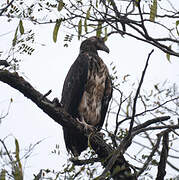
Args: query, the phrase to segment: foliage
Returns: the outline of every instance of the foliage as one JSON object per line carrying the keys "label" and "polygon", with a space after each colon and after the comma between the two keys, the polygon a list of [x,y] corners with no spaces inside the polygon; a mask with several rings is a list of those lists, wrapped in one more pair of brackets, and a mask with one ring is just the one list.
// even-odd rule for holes
{"label": "foliage", "polygon": [[[9,62],[14,64],[20,62],[19,58],[8,59],[16,53],[26,53],[31,55],[35,48],[33,47],[34,39],[33,25],[42,24],[55,24],[53,34],[53,39],[56,43],[59,32],[59,29],[65,28],[66,35],[75,35],[80,39],[81,37],[85,37],[96,32],[96,36],[105,36],[106,40],[111,34],[117,34],[123,37],[128,36],[150,44],[160,49],[166,53],[166,57],[170,62],[170,56],[173,55],[179,57],[179,53],[177,51],[176,45],[179,44],[178,37],[178,28],[179,20],[178,11],[168,0],[167,9],[162,6],[166,6],[163,1],[152,0],[152,1],[133,0],[129,1],[124,0],[120,1],[111,0],[105,1],[96,0],[94,1],[75,1],[71,0],[65,1],[62,0],[58,1],[39,0],[35,3],[31,1],[25,2],[21,0],[16,1],[12,0],[1,4],[1,11],[0,15],[7,17],[7,21],[10,22],[19,18],[19,23],[17,27],[9,54],[5,59]],[[29,21],[32,25],[28,31],[23,23]],[[155,32],[150,27],[150,26],[156,31],[163,32],[159,37],[155,37]],[[167,36],[165,32],[167,32]]]}
{"label": "foliage", "polygon": [[[0,180],[22,180],[24,179],[25,161],[30,158],[31,155],[36,146],[40,144],[42,142],[41,140],[37,142],[33,145],[30,145],[27,149],[22,151],[22,150],[20,147],[18,139],[15,138],[11,136],[8,136],[3,139],[0,139],[0,162],[1,166],[0,171]],[[14,141],[14,148],[12,151],[12,144],[10,148],[8,145],[8,143]],[[37,178],[33,180],[41,180],[39,179],[41,178],[37,179]],[[11,138],[13,139],[10,139]]]}
{"label": "foliage", "polygon": [[[6,161],[4,160],[4,163],[2,164],[1,173],[1,178],[5,180],[7,176],[8,179],[21,180],[23,180],[23,174],[21,161],[20,157],[20,153],[19,144],[17,139],[15,139],[15,151],[14,153],[9,151],[4,141],[5,140],[0,140],[1,143],[3,148],[1,152],[1,159],[2,159],[6,159],[6,155],[7,156],[7,160]],[[8,166],[8,164],[11,165],[11,173],[10,175],[10,171],[7,170]]]}

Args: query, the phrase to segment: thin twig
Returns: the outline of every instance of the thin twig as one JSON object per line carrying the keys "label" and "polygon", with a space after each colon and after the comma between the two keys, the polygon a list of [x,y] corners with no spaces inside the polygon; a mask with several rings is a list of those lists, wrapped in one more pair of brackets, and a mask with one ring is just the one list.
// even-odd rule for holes
{"label": "thin twig", "polygon": [[7,8],[8,10],[8,7],[12,4],[14,0],[12,0],[7,6],[2,9],[1,8],[0,16],[2,16],[2,15]]}
{"label": "thin twig", "polygon": [[151,161],[153,156],[154,156],[154,154],[157,150],[159,146],[161,139],[162,135],[160,134],[158,134],[157,141],[155,145],[154,145],[152,150],[146,161],[141,169],[137,174],[137,177],[139,177],[146,169]]}
{"label": "thin twig", "polygon": [[135,118],[136,110],[137,100],[139,93],[140,95],[140,90],[143,83],[145,74],[147,69],[149,60],[151,55],[154,51],[153,49],[149,54],[147,59],[146,64],[142,73],[141,79],[139,83],[139,85],[137,89],[136,94],[134,98],[133,110],[132,111],[132,116],[129,129],[129,134],[128,132],[129,136],[131,135],[134,122]]}

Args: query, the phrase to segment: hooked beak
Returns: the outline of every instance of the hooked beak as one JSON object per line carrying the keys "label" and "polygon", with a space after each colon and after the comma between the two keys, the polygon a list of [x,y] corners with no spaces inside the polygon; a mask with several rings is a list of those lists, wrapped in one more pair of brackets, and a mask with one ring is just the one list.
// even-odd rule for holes
{"label": "hooked beak", "polygon": [[104,43],[100,43],[99,46],[99,50],[105,51],[105,52],[109,53],[110,52],[109,48],[105,45],[105,41],[103,40],[106,38],[102,38],[103,42]]}
{"label": "hooked beak", "polygon": [[108,53],[110,52],[108,47],[105,45],[104,45],[102,50]]}

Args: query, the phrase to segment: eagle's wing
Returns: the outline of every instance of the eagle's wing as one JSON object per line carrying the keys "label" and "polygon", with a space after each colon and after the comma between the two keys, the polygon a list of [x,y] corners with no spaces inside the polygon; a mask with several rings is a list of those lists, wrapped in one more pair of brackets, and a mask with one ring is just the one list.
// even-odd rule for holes
{"label": "eagle's wing", "polygon": [[76,60],[72,65],[66,77],[63,88],[62,94],[62,98],[61,102],[63,106],[64,105],[65,110],[74,117],[78,117],[78,107],[82,97],[84,91],[85,85],[87,81],[88,69],[88,57],[86,54],[82,53],[81,53]]}
{"label": "eagle's wing", "polygon": [[111,99],[113,90],[112,87],[112,83],[110,75],[108,73],[107,79],[106,77],[105,89],[102,101],[101,108],[101,118],[99,124],[96,126],[101,129],[103,125],[107,111],[109,103],[109,102]]}

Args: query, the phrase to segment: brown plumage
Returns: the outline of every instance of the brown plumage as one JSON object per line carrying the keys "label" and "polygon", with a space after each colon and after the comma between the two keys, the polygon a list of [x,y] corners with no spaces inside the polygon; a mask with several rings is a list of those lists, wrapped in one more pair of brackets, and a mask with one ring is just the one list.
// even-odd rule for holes
{"label": "brown plumage", "polygon": [[[82,42],[79,55],[76,60],[72,65],[66,77],[63,88],[62,94],[62,98],[61,102],[66,110],[72,117],[76,118],[82,122],[95,127],[100,130],[102,128],[106,114],[109,102],[111,98],[112,94],[112,85],[109,73],[107,67],[102,60],[98,55],[97,50],[101,50],[109,53],[109,50],[105,44],[103,38],[99,38],[92,36],[94,37],[89,38]],[[67,128],[63,128],[64,133],[64,137],[67,149],[67,150],[72,152],[74,156],[78,156],[81,152],[87,148],[87,137],[72,129]]]}

